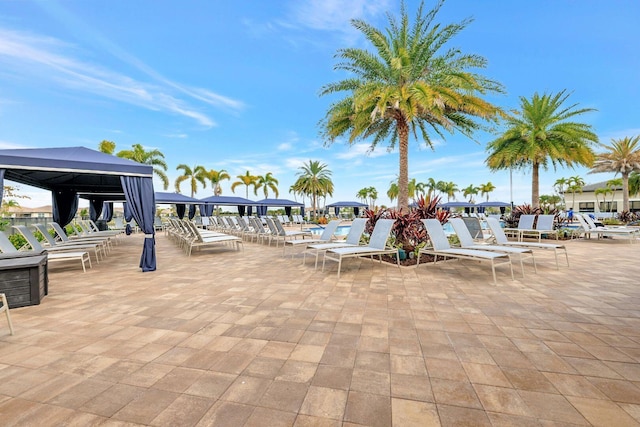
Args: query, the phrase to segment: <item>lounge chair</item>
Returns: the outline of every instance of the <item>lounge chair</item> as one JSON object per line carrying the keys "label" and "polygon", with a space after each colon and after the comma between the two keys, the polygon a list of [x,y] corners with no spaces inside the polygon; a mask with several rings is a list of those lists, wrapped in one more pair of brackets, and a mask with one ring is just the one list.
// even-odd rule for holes
{"label": "lounge chair", "polygon": [[569,266],[569,260],[567,250],[565,245],[557,243],[522,242],[512,242],[508,240],[498,220],[494,218],[487,218],[487,223],[493,234],[495,240],[498,245],[504,245],[522,248],[529,248],[534,250],[538,249],[543,250],[553,250],[554,252],[557,267],[559,270],[558,251],[562,250],[564,253],[566,258],[567,266]]}
{"label": "lounge chair", "polygon": [[338,263],[338,280],[340,277],[342,260],[346,258],[368,256],[372,257],[377,255],[381,263],[381,255],[386,254],[395,254],[398,267],[399,267],[399,258],[397,248],[388,248],[386,244],[395,220],[391,219],[379,219],[376,224],[370,238],[368,246],[347,247],[343,247],[326,250],[323,260],[323,271],[327,259],[337,261]]}
{"label": "lounge chair", "polygon": [[[305,248],[310,244],[323,243],[327,243],[331,241],[336,230],[338,226],[342,221],[338,219],[330,221],[324,228],[322,232],[318,238],[312,238],[308,239],[304,238],[298,239],[292,239],[284,242],[283,249],[283,255],[285,254],[287,245],[293,247],[298,246],[302,246]],[[295,253],[291,255],[293,256]]]}
{"label": "lounge chair", "polygon": [[197,228],[195,224],[187,220],[185,223],[189,229],[191,234],[187,241],[186,248],[189,257],[194,247],[200,248],[200,247],[217,245],[221,244],[230,244],[234,245],[236,250],[240,250],[242,244],[242,240],[239,236],[225,235],[207,235]]}
{"label": "lounge chair", "polygon": [[467,249],[475,249],[503,253],[510,255],[518,255],[521,267],[523,277],[525,276],[523,261],[530,258],[533,264],[535,272],[537,273],[537,268],[532,248],[521,248],[510,246],[500,245],[478,244],[474,242],[473,238],[464,221],[460,218],[450,218],[449,221],[452,225],[459,239],[461,247]]}
{"label": "lounge chair", "polygon": [[[419,258],[421,254],[428,254],[434,256],[434,265],[439,257],[448,258],[463,259],[476,261],[487,262],[491,264],[494,283],[497,284],[495,267],[501,265],[509,265],[512,280],[514,280],[512,263],[508,254],[475,249],[453,248],[450,245],[446,235],[442,226],[437,219],[422,219],[426,229],[431,243],[431,247],[425,247],[419,250]],[[420,260],[418,258],[418,266]]]}
{"label": "lounge chair", "polygon": [[93,250],[97,263],[99,263],[101,256],[103,259],[106,255],[104,251],[104,246],[103,242],[89,242],[80,240],[76,241],[70,241],[69,243],[59,242],[52,236],[43,224],[33,224],[34,228],[42,235],[48,244],[44,249],[55,248],[66,248],[72,250]]}
{"label": "lounge chair", "polygon": [[341,241],[335,241],[327,243],[314,244],[308,245],[303,253],[303,265],[305,262],[307,253],[311,254],[315,256],[315,269],[317,269],[319,254],[325,252],[326,250],[344,247],[354,247],[358,246],[366,225],[368,219],[364,218],[358,218],[353,220],[345,240]]}
{"label": "lounge chair", "polygon": [[623,227],[613,227],[597,226],[593,220],[587,215],[574,214],[574,217],[577,218],[581,225],[585,229],[587,233],[595,233],[598,239],[605,236],[610,237],[619,236],[628,238],[631,245],[637,236],[638,237],[640,233],[640,229]]}
{"label": "lounge chair", "polygon": [[276,247],[278,247],[279,240],[283,240],[283,242],[286,242],[287,238],[292,239],[295,237],[311,237],[312,235],[310,231],[299,231],[285,230],[283,226],[279,220],[267,217],[266,220],[268,226],[272,234],[269,244],[271,243],[271,240],[276,240]]}
{"label": "lounge chair", "polygon": [[105,236],[107,237],[81,237],[74,239],[69,238],[66,233],[63,229],[59,224],[55,222],[51,222],[50,224],[55,232],[58,239],[62,242],[68,243],[71,242],[85,242],[100,243],[104,246],[103,252],[109,252],[111,249],[111,237]]}
{"label": "lounge chair", "polygon": [[515,236],[519,242],[522,240],[522,232],[528,230],[534,230],[535,215],[524,215],[524,214],[519,217],[518,228],[504,228],[503,232],[507,235]]}
{"label": "lounge chair", "polygon": [[551,235],[555,236],[556,241],[558,237],[558,230],[554,229],[554,223],[555,215],[538,215],[537,218],[535,228],[531,229],[525,229],[521,230],[520,235],[520,240],[522,241],[524,237],[537,237],[539,243],[541,242],[542,236],[545,235]]}
{"label": "lounge chair", "polygon": [[80,260],[82,265],[83,271],[86,272],[86,265],[87,261],[91,269],[92,267],[88,251],[74,250],[70,248],[46,248],[42,246],[28,228],[22,225],[12,226],[19,231],[27,241],[32,250],[38,253],[40,253],[46,250],[48,262],[59,261]]}

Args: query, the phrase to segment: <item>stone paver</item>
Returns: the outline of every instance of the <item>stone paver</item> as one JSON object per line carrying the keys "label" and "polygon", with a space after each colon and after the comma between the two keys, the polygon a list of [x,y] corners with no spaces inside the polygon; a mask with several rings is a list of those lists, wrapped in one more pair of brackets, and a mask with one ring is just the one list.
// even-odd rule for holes
{"label": "stone paver", "polygon": [[40,305],[11,310],[16,334],[11,336],[0,318],[0,417],[3,425],[126,425],[332,426],[367,425],[394,426],[515,425],[640,425],[640,245],[611,239],[568,241],[571,266],[556,269],[552,254],[537,253],[538,275],[525,265],[526,277],[513,280],[500,268],[496,286],[486,265],[456,261],[402,269],[368,260],[346,260],[339,281],[334,262],[323,272],[314,270],[312,260],[303,265],[301,255],[283,257],[282,249],[245,241],[243,252],[223,248],[197,251],[187,258],[165,235],[157,235],[158,271],[142,274],[138,267],[142,235],[124,236],[108,257],[84,275],[75,265],[51,265],[49,294]]}

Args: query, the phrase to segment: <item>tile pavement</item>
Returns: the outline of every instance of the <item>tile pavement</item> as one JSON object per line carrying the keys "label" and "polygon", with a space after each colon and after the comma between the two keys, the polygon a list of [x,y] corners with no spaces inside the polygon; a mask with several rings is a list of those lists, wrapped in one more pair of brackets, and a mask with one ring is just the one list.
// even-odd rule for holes
{"label": "tile pavement", "polygon": [[538,254],[538,275],[525,265],[527,275],[511,281],[504,269],[498,269],[498,285],[494,286],[488,266],[459,261],[402,269],[365,260],[346,260],[341,279],[337,281],[334,263],[323,273],[301,263],[301,257],[282,257],[282,249],[246,242],[244,252],[219,249],[197,251],[188,259],[163,234],[157,238],[158,271],[142,274],[137,267],[143,238],[135,235],[123,239],[106,260],[83,275],[76,266],[55,264],[50,271],[50,292],[41,305],[11,310],[17,335],[11,336],[0,318],[0,419],[3,426],[134,426],[567,426],[572,425],[631,426],[640,424],[640,245],[610,240],[568,241],[571,265],[556,270],[552,254]]}

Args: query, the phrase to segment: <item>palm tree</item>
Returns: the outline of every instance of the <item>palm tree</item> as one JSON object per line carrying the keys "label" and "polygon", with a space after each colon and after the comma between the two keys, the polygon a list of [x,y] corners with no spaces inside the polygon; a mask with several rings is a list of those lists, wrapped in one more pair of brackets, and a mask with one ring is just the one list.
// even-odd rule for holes
{"label": "palm tree", "polygon": [[469,203],[473,203],[473,196],[478,194],[479,190],[480,191],[479,187],[477,187],[472,184],[471,184],[467,187],[466,187],[461,190],[463,195],[463,197],[465,197],[469,196]]}
{"label": "palm tree", "polygon": [[372,186],[368,188],[368,193],[369,201],[368,203],[371,209],[374,209],[378,197],[378,193],[376,188]]}
{"label": "palm tree", "polygon": [[640,191],[640,173],[636,172],[632,172],[629,177],[629,194],[632,195],[637,195]]}
{"label": "palm tree", "polygon": [[429,197],[434,196],[434,194],[437,190],[437,187],[438,183],[432,178],[428,178],[426,185],[426,189],[427,187]]}
{"label": "palm tree", "polygon": [[453,182],[444,182],[441,188],[442,193],[446,195],[448,203],[453,197],[454,201],[456,199],[455,194],[455,193],[459,192],[459,189],[457,185]]}
{"label": "palm tree", "polygon": [[592,109],[576,109],[576,103],[567,107],[562,105],[569,96],[564,90],[555,95],[540,95],[536,92],[530,101],[520,96],[521,111],[507,118],[507,130],[498,138],[488,144],[487,150],[489,154],[486,163],[492,171],[516,168],[523,169],[531,167],[532,171],[532,207],[539,207],[539,178],[540,168],[547,169],[550,163],[555,168],[559,165],[573,166],[578,165],[591,166],[595,156],[590,144],[597,143],[598,139],[591,126],[583,123],[568,121],[574,117],[594,110]]}
{"label": "palm tree", "polygon": [[206,180],[208,177],[208,173],[204,167],[197,165],[192,168],[185,164],[181,164],[176,167],[176,170],[183,170],[183,174],[177,177],[175,183],[175,188],[178,193],[180,193],[180,184],[185,181],[189,180],[190,190],[190,194],[192,199],[197,192],[197,185],[199,181],[202,184],[203,188],[206,188]]}
{"label": "palm tree", "polygon": [[590,173],[605,172],[609,172],[620,173],[622,180],[623,202],[622,210],[627,212],[630,210],[629,201],[629,177],[632,171],[640,171],[640,135],[632,138],[628,137],[620,139],[612,139],[611,145],[599,144],[606,152],[596,154],[596,159],[593,167]]}
{"label": "palm tree", "polygon": [[397,181],[392,181],[389,188],[387,192],[387,196],[388,196],[391,202],[398,198],[399,193],[399,189]]}
{"label": "palm tree", "polygon": [[238,179],[238,181],[233,182],[231,186],[231,190],[235,193],[235,188],[241,185],[245,185],[245,198],[249,198],[248,194],[249,186],[254,186],[254,193],[257,183],[258,177],[251,175],[248,169],[245,174],[236,176]]}
{"label": "palm tree", "polygon": [[415,184],[415,195],[421,195],[423,196],[427,193],[428,189],[428,183],[418,182],[416,183]]}
{"label": "palm tree", "polygon": [[230,176],[226,170],[222,169],[218,171],[214,170],[215,169],[210,169],[206,174],[207,179],[211,182],[214,196],[218,196],[222,194],[221,182],[224,180],[230,180]]}
{"label": "palm tree", "polygon": [[331,178],[332,172],[328,169],[326,164],[316,161],[308,160],[310,161],[299,168],[298,179],[294,185],[298,188],[300,192],[311,197],[312,203],[312,207],[314,219],[317,218],[317,203],[318,197],[332,196],[334,187]]}
{"label": "palm tree", "polygon": [[466,19],[459,23],[442,26],[434,21],[445,0],[440,0],[430,12],[423,14],[423,2],[418,8],[412,25],[403,1],[400,20],[388,14],[388,26],[385,30],[378,29],[361,20],[351,20],[352,24],[374,47],[373,51],[357,48],[340,49],[335,56],[340,60],[334,68],[347,71],[350,75],[344,80],[326,85],[321,90],[321,96],[347,91],[347,96],[331,105],[320,126],[328,146],[342,135],[347,135],[349,145],[360,139],[371,141],[371,151],[387,139],[390,150],[398,146],[399,156],[398,209],[407,212],[409,203],[408,152],[410,134],[423,141],[428,147],[434,148],[428,131],[433,130],[438,137],[444,137],[444,131],[450,132],[457,131],[469,137],[477,130],[485,128],[476,119],[495,121],[502,110],[481,98],[488,92],[502,92],[502,85],[473,72],[486,67],[487,61],[479,55],[464,54],[457,48],[446,49],[451,39],[468,26],[472,19]]}
{"label": "palm tree", "polygon": [[113,155],[115,151],[116,143],[111,141],[105,140],[104,140],[99,143],[98,148],[100,152],[108,154]]}
{"label": "palm tree", "polygon": [[565,207],[566,207],[565,194],[567,183],[568,185],[568,180],[565,178],[559,178],[554,182],[554,187],[558,193],[559,193],[562,198],[562,202]]}
{"label": "palm tree", "polygon": [[582,193],[585,182],[581,177],[576,175],[568,178],[567,183],[567,191],[572,193],[572,208],[574,211],[576,210],[575,205],[575,196],[576,192]]}
{"label": "palm tree", "polygon": [[602,188],[599,188],[595,189],[594,193],[596,200],[597,205],[598,203],[598,210],[601,211],[598,196],[601,195],[603,196],[603,207],[606,206],[606,196],[613,193],[613,192],[610,188],[606,187]]}
{"label": "palm tree", "polygon": [[613,204],[615,199],[615,195],[618,189],[623,186],[623,179],[621,178],[613,178],[615,179],[608,180],[606,183],[607,189],[608,187],[611,191],[612,199],[609,211],[612,212],[613,210]]}
{"label": "palm tree", "polygon": [[273,177],[271,172],[269,172],[263,176],[257,176],[256,183],[254,187],[254,194],[258,195],[257,194],[258,189],[263,188],[265,198],[268,198],[268,190],[270,189],[274,192],[276,199],[279,195],[277,186],[280,182],[275,178]]}
{"label": "palm tree", "polygon": [[[165,173],[167,169],[167,165],[164,159],[164,154],[157,149],[147,150],[140,144],[133,144],[131,150],[121,150],[116,155],[117,157],[124,158],[144,164],[153,166],[153,173],[156,174],[163,184],[163,188],[166,190],[169,185],[169,179]],[[113,148],[115,149],[115,144]]]}
{"label": "palm tree", "polygon": [[489,199],[489,194],[495,190],[496,188],[497,187],[490,182],[485,183],[487,184],[480,184],[479,189],[481,196],[486,196],[486,200],[488,203]]}

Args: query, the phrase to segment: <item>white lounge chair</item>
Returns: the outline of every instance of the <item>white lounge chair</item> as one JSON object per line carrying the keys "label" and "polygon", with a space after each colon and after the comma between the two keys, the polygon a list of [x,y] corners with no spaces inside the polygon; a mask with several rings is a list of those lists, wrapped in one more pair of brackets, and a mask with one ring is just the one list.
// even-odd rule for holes
{"label": "white lounge chair", "polygon": [[628,238],[631,245],[636,237],[640,236],[640,229],[623,227],[613,227],[597,226],[593,220],[587,215],[574,214],[583,227],[584,229],[586,222],[587,232],[596,234],[598,239],[605,236],[610,237],[619,236]]}
{"label": "white lounge chair", "polygon": [[48,244],[44,249],[55,248],[66,248],[70,250],[93,250],[98,265],[102,256],[103,259],[106,255],[104,248],[103,242],[89,242],[80,240],[76,241],[70,241],[69,243],[59,242],[52,236],[43,224],[34,224],[33,226],[37,229],[44,238]]}
{"label": "white lounge chair", "polygon": [[534,228],[535,215],[524,214],[519,217],[518,224],[517,228],[504,228],[503,230],[506,235],[515,236],[519,242],[522,240],[522,232],[525,230],[533,230]]}
{"label": "white lounge chair", "polygon": [[474,242],[473,238],[464,221],[460,218],[450,218],[449,221],[453,227],[459,239],[461,248],[484,250],[494,252],[505,253],[509,255],[517,255],[520,262],[523,278],[525,275],[523,261],[526,259],[531,259],[536,273],[537,273],[537,268],[532,248],[522,248],[510,246],[500,245],[478,244]]}
{"label": "white lounge chair", "polygon": [[538,215],[536,221],[535,228],[531,229],[524,229],[520,231],[520,240],[522,241],[524,237],[537,237],[539,243],[541,242],[542,236],[545,235],[553,235],[557,241],[558,235],[558,230],[554,229],[554,223],[555,215]]}
{"label": "white lounge chair", "polygon": [[545,250],[553,250],[554,252],[556,262],[556,266],[559,270],[558,251],[563,251],[566,258],[567,266],[569,266],[569,260],[566,246],[559,243],[549,243],[527,242],[513,242],[508,240],[498,220],[494,218],[487,218],[487,223],[492,232],[492,233],[497,244],[525,248]]}
{"label": "white lounge chair", "polygon": [[242,246],[242,240],[240,237],[229,235],[207,235],[199,229],[191,221],[186,221],[185,223],[190,230],[191,235],[186,245],[187,254],[190,256],[194,247],[198,248],[206,246],[210,246],[222,244],[230,244],[235,246],[235,249],[239,251]]}
{"label": "white lounge chair", "polygon": [[306,260],[306,254],[308,253],[315,256],[315,269],[317,269],[319,254],[325,252],[326,250],[344,247],[354,247],[358,246],[366,225],[368,219],[364,218],[358,218],[353,220],[345,240],[341,241],[335,241],[327,243],[312,244],[307,246],[303,254],[303,265]]}
{"label": "white lounge chair", "polygon": [[70,239],[67,235],[65,231],[59,224],[55,222],[51,222],[50,224],[55,232],[58,239],[62,242],[68,243],[71,242],[84,242],[101,243],[104,248],[103,252],[109,252],[111,249],[111,237],[105,236],[107,237],[79,237],[75,239]]}
{"label": "white lounge chair", "polygon": [[[428,254],[434,256],[434,263],[437,263],[438,257],[470,260],[490,263],[491,265],[494,282],[497,285],[497,280],[495,271],[495,267],[501,265],[509,265],[512,280],[514,280],[512,263],[508,254],[475,249],[453,248],[450,245],[446,235],[442,226],[437,219],[422,219],[428,234],[431,246],[420,249],[419,254]],[[420,260],[418,258],[418,266]]]}
{"label": "white lounge chair", "polygon": [[386,244],[395,220],[391,219],[379,219],[376,223],[367,246],[347,247],[343,247],[326,250],[323,260],[323,270],[324,272],[325,263],[327,259],[338,262],[338,278],[340,278],[342,260],[346,258],[368,256],[372,258],[377,255],[381,263],[381,255],[386,254],[395,254],[398,267],[399,267],[399,258],[397,248],[388,248]]}
{"label": "white lounge chair", "polygon": [[19,231],[27,241],[32,250],[40,253],[46,250],[48,262],[59,261],[80,260],[82,265],[83,271],[86,272],[86,263],[88,262],[90,269],[92,266],[88,251],[72,250],[69,248],[46,248],[42,246],[31,232],[26,226],[18,225],[19,226],[12,226]]}
{"label": "white lounge chair", "polygon": [[[318,238],[311,238],[291,239],[284,242],[283,249],[283,255],[285,255],[286,250],[287,246],[295,247],[298,246],[303,246],[305,249],[309,244],[322,243],[326,243],[331,241],[336,230],[338,226],[342,221],[338,219],[330,221],[324,228],[322,232]],[[295,251],[292,255],[292,258],[295,253]]]}

